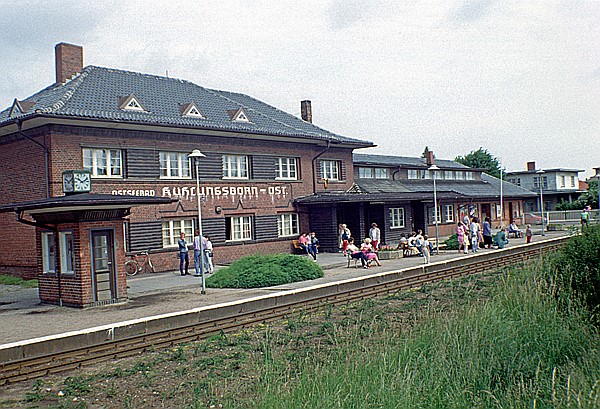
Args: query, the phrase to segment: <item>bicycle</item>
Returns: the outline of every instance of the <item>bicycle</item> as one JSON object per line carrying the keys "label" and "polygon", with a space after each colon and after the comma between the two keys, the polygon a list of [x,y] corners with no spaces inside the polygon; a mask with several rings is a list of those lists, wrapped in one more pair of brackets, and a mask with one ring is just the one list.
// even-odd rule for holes
{"label": "bicycle", "polygon": [[143,252],[130,256],[133,258],[125,263],[125,273],[129,276],[133,276],[142,271],[147,272],[145,271],[149,268],[151,272],[155,272],[154,266],[150,258],[148,251]]}

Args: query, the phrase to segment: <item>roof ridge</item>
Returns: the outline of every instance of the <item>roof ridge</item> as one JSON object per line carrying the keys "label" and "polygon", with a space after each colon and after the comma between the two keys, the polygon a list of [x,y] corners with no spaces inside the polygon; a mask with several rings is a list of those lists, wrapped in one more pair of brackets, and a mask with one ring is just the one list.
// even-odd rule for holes
{"label": "roof ridge", "polygon": [[41,108],[39,111],[42,113],[47,113],[56,111],[65,106],[80,85],[89,74],[89,71],[93,70],[95,66],[86,67],[78,74],[73,78],[65,83],[60,85],[60,87],[70,87],[58,100],[49,107],[45,108]]}

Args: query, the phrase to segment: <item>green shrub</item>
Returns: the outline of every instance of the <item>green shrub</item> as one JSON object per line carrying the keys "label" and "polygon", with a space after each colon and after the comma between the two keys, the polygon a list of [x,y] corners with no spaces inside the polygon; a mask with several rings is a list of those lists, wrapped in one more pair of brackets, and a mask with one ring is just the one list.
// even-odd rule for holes
{"label": "green shrub", "polygon": [[442,243],[446,244],[446,250],[458,250],[459,246],[457,235],[458,234],[454,234],[451,236],[446,240]]}
{"label": "green shrub", "polygon": [[244,257],[236,261],[230,266],[219,270],[214,275],[209,277],[206,282],[208,287],[217,288],[255,288],[272,286],[313,279],[323,277],[323,272],[320,266],[308,258],[289,254],[281,254],[259,255],[258,254]]}
{"label": "green shrub", "polygon": [[551,278],[556,284],[556,293],[563,301],[569,303],[572,299],[583,303],[591,314],[592,319],[596,324],[600,324],[600,226],[590,226],[581,235],[572,237],[562,249],[558,251],[552,261],[552,273]]}

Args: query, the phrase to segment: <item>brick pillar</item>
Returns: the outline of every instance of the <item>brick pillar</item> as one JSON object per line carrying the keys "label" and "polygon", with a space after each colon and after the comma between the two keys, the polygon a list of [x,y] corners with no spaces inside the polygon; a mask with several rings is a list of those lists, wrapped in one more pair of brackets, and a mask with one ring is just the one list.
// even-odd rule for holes
{"label": "brick pillar", "polygon": [[60,43],[55,46],[55,53],[56,83],[59,84],[64,83],[82,70],[83,66],[83,47],[65,43]]}

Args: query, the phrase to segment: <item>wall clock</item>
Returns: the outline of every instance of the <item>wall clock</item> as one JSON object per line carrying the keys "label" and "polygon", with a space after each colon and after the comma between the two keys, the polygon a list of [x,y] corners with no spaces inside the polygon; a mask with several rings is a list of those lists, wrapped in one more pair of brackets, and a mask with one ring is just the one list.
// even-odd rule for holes
{"label": "wall clock", "polygon": [[76,193],[85,193],[91,191],[91,175],[90,171],[86,170],[71,170],[63,172],[63,191],[65,194]]}

